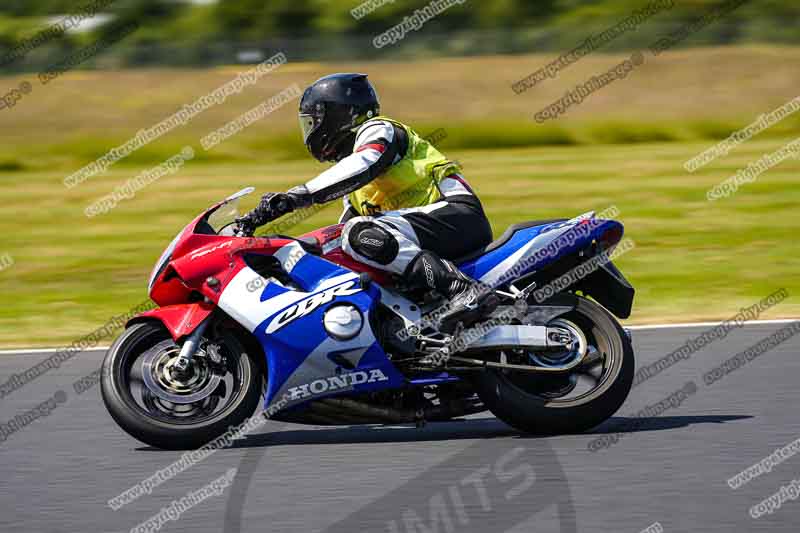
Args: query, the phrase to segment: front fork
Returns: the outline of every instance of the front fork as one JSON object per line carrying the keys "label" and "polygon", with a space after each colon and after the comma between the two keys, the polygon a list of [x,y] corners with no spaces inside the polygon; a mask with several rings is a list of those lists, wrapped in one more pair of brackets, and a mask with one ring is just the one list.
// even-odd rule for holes
{"label": "front fork", "polygon": [[180,372],[185,372],[190,366],[192,357],[196,354],[201,339],[207,327],[210,323],[212,315],[208,315],[187,338],[184,343],[179,354],[179,356],[174,366]]}

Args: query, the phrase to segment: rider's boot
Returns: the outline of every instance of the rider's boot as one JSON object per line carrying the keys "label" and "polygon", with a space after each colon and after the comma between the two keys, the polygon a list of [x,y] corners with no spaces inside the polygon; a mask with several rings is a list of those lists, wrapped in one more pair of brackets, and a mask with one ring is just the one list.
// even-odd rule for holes
{"label": "rider's boot", "polygon": [[446,333],[452,333],[460,321],[463,327],[467,327],[482,319],[494,310],[499,305],[499,299],[491,290],[465,275],[451,262],[442,259],[430,251],[423,251],[414,258],[406,272],[406,279],[410,286],[432,289],[448,299],[446,307],[440,315],[439,324],[439,330]]}

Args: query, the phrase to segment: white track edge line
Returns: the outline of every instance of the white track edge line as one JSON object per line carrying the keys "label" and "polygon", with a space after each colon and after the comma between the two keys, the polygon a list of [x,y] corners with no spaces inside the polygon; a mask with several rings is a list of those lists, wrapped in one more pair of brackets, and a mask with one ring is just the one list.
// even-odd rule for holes
{"label": "white track edge line", "polygon": [[[0,350],[0,355],[29,354],[35,354],[56,352],[57,350],[65,348],[64,346],[57,348],[28,348],[10,349]],[[89,348],[83,351],[98,351],[102,350],[107,351],[111,346],[99,346],[97,347]]]}
{"label": "white track edge line", "polygon": [[[719,325],[724,321],[719,321],[715,322],[678,323],[663,324],[622,326],[625,328],[633,330],[656,329],[661,329],[697,327],[714,327]],[[757,325],[780,324],[790,323],[800,321],[800,318],[794,318],[792,319],[781,319],[761,320],[745,321],[741,327],[748,325]]]}
{"label": "white track edge line", "polygon": [[[723,322],[673,323],[663,324],[622,326],[626,329],[633,330],[662,329],[674,329],[694,327],[712,327],[720,325]],[[0,355],[33,354],[54,352],[62,348],[31,348],[29,349],[22,348],[14,349],[0,350]],[[756,325],[785,324],[800,321],[800,318],[782,319],[763,320],[745,321],[742,327],[746,325]],[[85,351],[93,351],[108,350],[111,346],[98,346]]]}

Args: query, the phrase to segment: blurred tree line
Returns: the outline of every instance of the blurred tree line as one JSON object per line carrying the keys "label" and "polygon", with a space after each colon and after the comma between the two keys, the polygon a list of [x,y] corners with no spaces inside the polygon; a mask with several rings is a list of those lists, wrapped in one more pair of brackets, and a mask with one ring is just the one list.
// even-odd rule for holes
{"label": "blurred tree line", "polygon": [[[350,12],[364,0],[115,0],[103,12],[113,15],[106,24],[89,33],[69,32],[29,52],[23,60],[0,67],[4,70],[30,69],[92,41],[122,24],[135,20],[141,25],[138,30],[90,65],[199,65],[242,61],[283,50],[291,60],[402,58],[439,55],[465,55],[548,51],[573,48],[592,33],[605,30],[647,5],[650,0],[468,0],[452,7],[394,46],[377,49],[371,45],[374,36],[401,22],[405,16],[429,4],[430,0],[393,0],[358,20]],[[741,42],[800,43],[800,3],[796,0],[752,0],[693,36],[684,45],[732,44]],[[0,0],[0,56],[48,26],[58,16],[73,13],[96,0]],[[695,19],[723,0],[676,0],[673,8],[658,13],[636,30],[628,32],[603,49],[610,51],[649,46],[654,39]]]}

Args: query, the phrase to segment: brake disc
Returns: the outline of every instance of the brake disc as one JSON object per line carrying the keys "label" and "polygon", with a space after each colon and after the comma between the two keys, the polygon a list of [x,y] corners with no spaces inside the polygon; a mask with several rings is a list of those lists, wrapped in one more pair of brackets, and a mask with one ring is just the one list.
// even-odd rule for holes
{"label": "brake disc", "polygon": [[177,404],[189,404],[203,400],[216,390],[223,377],[211,371],[207,364],[202,349],[192,358],[190,367],[184,372],[177,371],[175,364],[179,358],[180,349],[170,340],[166,340],[154,346],[143,355],[142,368],[142,376],[145,386],[158,398]]}

